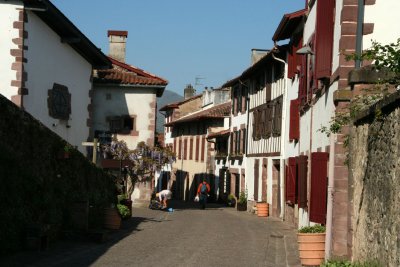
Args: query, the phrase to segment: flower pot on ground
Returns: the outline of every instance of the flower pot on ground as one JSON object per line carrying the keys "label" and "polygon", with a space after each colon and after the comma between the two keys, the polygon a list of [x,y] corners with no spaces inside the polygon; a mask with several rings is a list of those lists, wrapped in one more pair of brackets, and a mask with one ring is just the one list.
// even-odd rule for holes
{"label": "flower pot on ground", "polygon": [[227,205],[230,207],[234,207],[236,203],[236,200],[234,195],[233,194],[229,194],[227,198]]}
{"label": "flower pot on ground", "polygon": [[268,217],[269,215],[269,207],[268,203],[264,202],[257,202],[257,213],[258,217]]}
{"label": "flower pot on ground", "polygon": [[237,210],[240,211],[246,211],[247,209],[247,192],[241,191],[239,197],[237,205]]}
{"label": "flower pot on ground", "polygon": [[302,266],[310,266],[319,265],[323,263],[325,254],[325,227],[320,225],[313,225],[315,226],[304,227],[300,229],[299,228],[298,239],[299,253]]}
{"label": "flower pot on ground", "polygon": [[118,212],[122,219],[127,219],[131,217],[131,213],[129,209],[126,205],[121,204],[117,204],[117,206]]}
{"label": "flower pot on ground", "polygon": [[121,222],[121,217],[119,214],[118,210],[114,207],[109,207],[111,208],[104,208],[103,211],[104,219],[103,223],[103,227],[107,229],[116,230],[120,228]]}

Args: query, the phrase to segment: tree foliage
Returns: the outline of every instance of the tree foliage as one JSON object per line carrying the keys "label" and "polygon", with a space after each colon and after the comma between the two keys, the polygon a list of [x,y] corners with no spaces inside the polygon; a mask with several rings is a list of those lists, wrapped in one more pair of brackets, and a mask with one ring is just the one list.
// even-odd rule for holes
{"label": "tree foliage", "polygon": [[151,147],[143,142],[139,142],[136,148],[132,150],[129,149],[125,141],[114,138],[111,143],[111,144],[103,146],[103,153],[110,155],[114,159],[122,161],[128,160],[129,164],[123,167],[127,170],[128,176],[131,182],[128,192],[127,191],[129,197],[131,195],[137,182],[150,181],[154,177],[155,171],[159,171],[162,167],[175,161],[175,155],[169,148],[155,147]]}

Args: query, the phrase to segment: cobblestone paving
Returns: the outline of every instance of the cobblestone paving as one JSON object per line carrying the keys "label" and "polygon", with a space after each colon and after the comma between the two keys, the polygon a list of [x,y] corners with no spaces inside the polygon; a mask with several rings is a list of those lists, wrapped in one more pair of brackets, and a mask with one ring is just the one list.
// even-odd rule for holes
{"label": "cobblestone paving", "polygon": [[63,241],[56,244],[51,244],[48,250],[41,252],[25,252],[10,256],[0,262],[0,266],[300,266],[298,257],[295,230],[279,220],[270,218],[261,218],[247,212],[238,212],[231,208],[227,208],[214,204],[209,204],[206,210],[200,210],[197,206],[179,202],[171,202],[175,212],[156,211],[143,208],[134,208],[133,218],[123,222],[123,226],[121,230],[109,233],[107,240],[99,244],[84,239],[71,241]]}

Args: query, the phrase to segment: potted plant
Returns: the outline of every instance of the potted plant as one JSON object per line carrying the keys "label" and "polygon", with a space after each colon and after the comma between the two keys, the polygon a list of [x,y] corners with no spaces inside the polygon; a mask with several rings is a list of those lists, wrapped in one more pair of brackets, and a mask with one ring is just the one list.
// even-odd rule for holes
{"label": "potted plant", "polygon": [[63,158],[65,159],[69,158],[70,154],[73,149],[73,147],[68,143],[67,142],[64,146],[63,151]]}
{"label": "potted plant", "polygon": [[307,266],[319,265],[323,262],[325,254],[325,233],[326,229],[325,226],[319,225],[309,226],[300,228],[298,232],[298,240],[300,259],[302,265]]}
{"label": "potted plant", "polygon": [[128,198],[126,194],[122,194],[117,196],[118,198],[118,203],[125,206],[129,209],[130,214],[132,214],[132,200]]}
{"label": "potted plant", "polygon": [[113,230],[117,230],[120,228],[121,222],[121,217],[119,213],[119,212],[118,208],[117,210],[114,204],[113,204],[109,207],[107,207],[103,209],[103,213],[104,217],[103,226],[104,228]]}
{"label": "potted plant", "polygon": [[237,205],[237,210],[240,211],[246,211],[247,209],[247,191],[245,192],[246,191],[241,191],[239,197]]}
{"label": "potted plant", "polygon": [[234,207],[236,203],[236,200],[234,195],[233,194],[229,194],[227,198],[227,205],[230,207]]}
{"label": "potted plant", "polygon": [[127,219],[131,217],[131,213],[129,209],[126,205],[121,204],[117,204],[117,206],[118,212],[122,219]]}

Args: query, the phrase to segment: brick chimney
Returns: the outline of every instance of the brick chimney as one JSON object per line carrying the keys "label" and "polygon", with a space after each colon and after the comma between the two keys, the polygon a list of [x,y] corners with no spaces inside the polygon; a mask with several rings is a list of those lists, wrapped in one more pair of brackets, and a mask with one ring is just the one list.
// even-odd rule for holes
{"label": "brick chimney", "polygon": [[128,35],[128,32],[126,31],[113,30],[109,30],[107,34],[108,34],[109,42],[109,56],[112,58],[122,62],[125,62],[126,50],[126,39]]}

